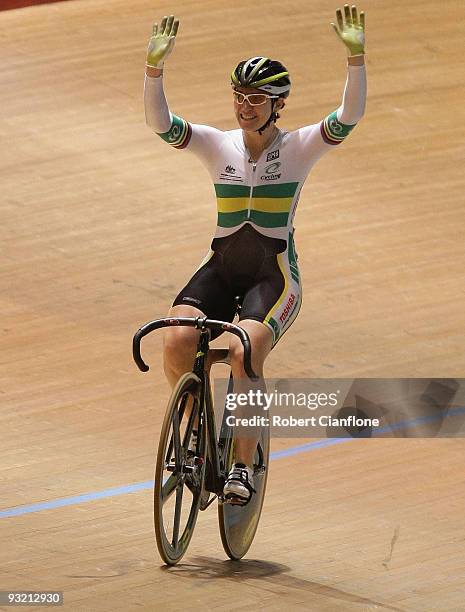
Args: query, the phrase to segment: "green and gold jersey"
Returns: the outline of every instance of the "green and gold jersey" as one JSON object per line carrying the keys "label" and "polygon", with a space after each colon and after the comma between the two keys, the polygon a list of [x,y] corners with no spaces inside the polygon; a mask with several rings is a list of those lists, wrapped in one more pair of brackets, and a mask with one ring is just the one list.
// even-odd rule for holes
{"label": "green and gold jersey", "polygon": [[199,157],[208,169],[214,185],[217,204],[217,225],[215,237],[224,237],[240,229],[244,224],[249,223],[259,232],[267,236],[287,240],[293,229],[293,221],[302,186],[314,163],[327,151],[344,140],[354,126],[340,123],[335,111],[318,124],[307,126],[291,132],[279,131],[278,135],[256,162],[251,159],[244,143],[242,130],[222,131],[208,126],[192,124],[172,114],[171,128],[159,136],[174,147],[191,151]]}

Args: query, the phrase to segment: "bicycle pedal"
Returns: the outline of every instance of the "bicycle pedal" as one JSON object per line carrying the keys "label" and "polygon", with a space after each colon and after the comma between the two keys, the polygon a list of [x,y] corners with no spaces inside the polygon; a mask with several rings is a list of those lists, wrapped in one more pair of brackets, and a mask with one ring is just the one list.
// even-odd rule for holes
{"label": "bicycle pedal", "polygon": [[[206,496],[205,501],[203,500],[201,500],[199,509],[202,511],[204,511],[214,502],[217,497],[214,493],[211,498],[207,497]],[[208,492],[208,497],[210,494],[210,492]]]}

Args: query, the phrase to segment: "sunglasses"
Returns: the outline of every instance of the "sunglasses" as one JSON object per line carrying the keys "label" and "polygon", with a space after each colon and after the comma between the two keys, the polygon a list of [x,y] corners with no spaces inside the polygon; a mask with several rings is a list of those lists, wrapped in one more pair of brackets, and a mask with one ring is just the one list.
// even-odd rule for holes
{"label": "sunglasses", "polygon": [[262,105],[266,103],[268,99],[275,99],[279,97],[275,95],[259,94],[244,94],[241,92],[233,90],[233,95],[236,102],[241,105],[243,104],[246,99],[250,106],[257,106]]}

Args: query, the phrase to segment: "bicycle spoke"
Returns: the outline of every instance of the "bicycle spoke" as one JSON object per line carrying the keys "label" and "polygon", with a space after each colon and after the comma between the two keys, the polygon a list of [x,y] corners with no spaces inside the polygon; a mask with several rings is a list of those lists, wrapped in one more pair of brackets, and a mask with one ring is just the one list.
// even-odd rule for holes
{"label": "bicycle spoke", "polygon": [[175,511],[173,531],[173,535],[172,544],[174,549],[176,549],[178,545],[179,532],[181,515],[182,501],[183,493],[183,489],[182,485],[177,487],[176,492],[176,498]]}
{"label": "bicycle spoke", "polygon": [[187,424],[186,429],[184,435],[183,446],[187,451],[192,433],[195,417],[197,412],[197,402],[194,400],[190,416]]}
{"label": "bicycle spoke", "polygon": [[171,460],[173,452],[173,435],[171,435],[167,450],[165,454],[165,465],[169,464]]}
{"label": "bicycle spoke", "polygon": [[[180,404],[177,423],[179,429],[179,421],[182,419],[187,401],[188,395],[184,394],[181,399]],[[173,434],[171,437],[167,449],[165,456],[165,463],[168,464],[172,458],[173,448]]]}
{"label": "bicycle spoke", "polygon": [[167,480],[163,485],[161,491],[161,495],[163,503],[167,501],[174,491],[180,482],[180,476],[177,474],[171,474]]}
{"label": "bicycle spoke", "polygon": [[181,472],[182,457],[181,456],[181,446],[179,424],[179,415],[178,410],[174,410],[173,419],[172,423],[173,427],[174,446],[176,469]]}

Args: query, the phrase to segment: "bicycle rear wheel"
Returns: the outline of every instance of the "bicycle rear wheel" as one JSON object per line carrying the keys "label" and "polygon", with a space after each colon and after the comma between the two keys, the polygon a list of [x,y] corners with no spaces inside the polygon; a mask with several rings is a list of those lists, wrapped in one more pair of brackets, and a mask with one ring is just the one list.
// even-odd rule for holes
{"label": "bicycle rear wheel", "polygon": [[[241,559],[247,552],[251,545],[257,529],[263,505],[268,472],[269,454],[269,427],[262,429],[254,457],[254,482],[255,492],[248,503],[244,506],[225,503],[218,505],[218,515],[221,538],[224,550],[229,557],[234,560]],[[222,432],[220,441],[223,449],[225,471],[226,475],[232,466],[234,453],[234,446],[232,429],[223,422]]]}
{"label": "bicycle rear wheel", "polygon": [[[154,522],[157,547],[162,558],[168,565],[173,565],[179,561],[186,551],[192,536],[198,514],[202,487],[205,476],[205,464],[206,428],[203,422],[203,410],[201,394],[201,380],[191,371],[181,377],[173,391],[169,401],[161,432],[157,456],[154,491]],[[198,416],[198,438],[195,452],[189,450],[195,416]],[[185,406],[192,401],[192,409],[189,416]]]}

